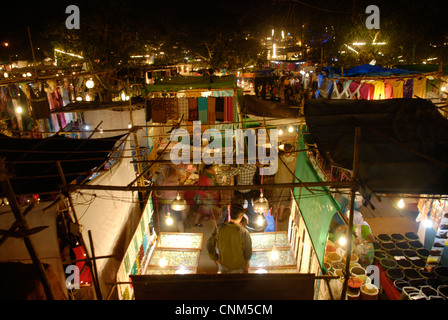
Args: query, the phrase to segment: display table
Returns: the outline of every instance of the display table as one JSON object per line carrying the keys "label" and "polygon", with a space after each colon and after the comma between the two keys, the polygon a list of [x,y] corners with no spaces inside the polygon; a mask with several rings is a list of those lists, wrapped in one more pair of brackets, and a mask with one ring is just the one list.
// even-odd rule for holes
{"label": "display table", "polygon": [[380,284],[384,291],[387,295],[390,300],[400,300],[401,295],[400,291],[396,289],[392,280],[387,276],[386,271],[381,265],[378,261],[375,261],[375,265],[379,268],[380,274]]}
{"label": "display table", "polygon": [[197,271],[203,240],[203,233],[191,233],[161,232],[157,241],[157,243],[153,252],[149,260],[149,262],[144,274],[149,275],[185,274],[192,274],[197,273]]}

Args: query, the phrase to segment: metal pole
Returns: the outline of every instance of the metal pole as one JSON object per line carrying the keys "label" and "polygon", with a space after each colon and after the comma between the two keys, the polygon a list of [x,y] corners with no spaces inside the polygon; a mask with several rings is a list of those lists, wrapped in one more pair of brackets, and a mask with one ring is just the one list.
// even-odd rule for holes
{"label": "metal pole", "polygon": [[[341,296],[341,300],[345,300],[347,290],[349,275],[349,268],[351,260],[351,256],[353,235],[353,224],[354,208],[354,204],[356,193],[356,188],[352,186],[351,191],[350,207],[349,214],[349,223],[347,233],[347,242],[346,259],[346,263],[344,275],[344,281],[343,288]],[[361,128],[356,126],[355,130],[354,151],[353,166],[353,170],[352,181],[356,182],[358,178],[358,172],[359,150],[359,144],[361,133]]]}
{"label": "metal pole", "polygon": [[95,279],[94,283],[97,294],[99,300],[103,300],[98,280],[97,266],[96,263],[94,247],[91,232],[91,230],[88,230],[88,234],[89,238],[91,252],[93,263],[93,271],[95,275]]}
{"label": "metal pole", "polygon": [[[28,224],[24,217],[17,202],[16,196],[10,183],[10,181],[6,170],[4,158],[2,158],[0,165],[0,179],[1,187],[7,198],[8,198],[9,204],[17,222],[21,225],[24,231],[30,230]],[[25,234],[23,238],[25,245],[41,280],[45,294],[48,300],[54,300],[54,296],[44,267],[42,263],[39,259],[30,238]]]}

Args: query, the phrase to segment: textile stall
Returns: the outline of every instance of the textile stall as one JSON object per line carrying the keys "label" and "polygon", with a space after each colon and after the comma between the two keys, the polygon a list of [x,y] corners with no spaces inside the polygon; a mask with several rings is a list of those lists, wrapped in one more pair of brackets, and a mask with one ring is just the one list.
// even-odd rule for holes
{"label": "textile stall", "polygon": [[318,90],[316,94],[316,98],[340,99],[354,99],[377,100],[404,98],[435,98],[429,92],[433,93],[433,87],[428,84],[440,73],[436,71],[424,73],[416,70],[395,69],[391,69],[370,65],[363,65],[349,69],[325,68],[318,76]]}

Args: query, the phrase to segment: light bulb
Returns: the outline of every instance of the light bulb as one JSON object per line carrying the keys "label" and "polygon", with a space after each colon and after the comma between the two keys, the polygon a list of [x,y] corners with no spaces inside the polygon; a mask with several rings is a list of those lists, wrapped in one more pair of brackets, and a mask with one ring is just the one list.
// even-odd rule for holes
{"label": "light bulb", "polygon": [[275,261],[279,259],[279,255],[278,251],[274,248],[273,249],[270,253],[270,259],[273,261]]}
{"label": "light bulb", "polygon": [[427,218],[428,219],[423,220],[423,222],[422,222],[425,227],[428,228],[432,227],[433,225],[433,221]]}
{"label": "light bulb", "polygon": [[173,219],[169,216],[171,215],[167,215],[166,220],[166,224],[168,225],[172,225],[173,223]]}
{"label": "light bulb", "polygon": [[397,206],[401,209],[404,208],[405,204],[403,199],[400,199],[398,202]]}
{"label": "light bulb", "polygon": [[344,246],[345,246],[345,245],[347,241],[345,237],[343,236],[341,237],[340,237],[338,241],[339,245]]}
{"label": "light bulb", "polygon": [[20,106],[16,108],[16,112],[19,114],[21,114],[23,111],[22,106],[21,108]]}
{"label": "light bulb", "polygon": [[84,126],[85,130],[89,130],[90,129],[89,125],[85,124],[87,125]]}
{"label": "light bulb", "polygon": [[132,128],[132,124],[130,122],[128,125],[129,130],[130,129]]}
{"label": "light bulb", "polygon": [[292,133],[294,130],[292,126],[291,125],[288,129],[288,132]]}
{"label": "light bulb", "polygon": [[259,215],[257,219],[257,224],[258,226],[262,226],[263,224],[263,219],[261,215]]}
{"label": "light bulb", "polygon": [[86,81],[86,86],[89,90],[90,89],[94,87],[94,81],[91,79],[90,79]]}
{"label": "light bulb", "polygon": [[279,128],[278,135],[283,135],[283,131],[284,130],[280,129]]}
{"label": "light bulb", "polygon": [[163,267],[167,266],[168,262],[167,264],[167,261],[165,257],[162,257],[159,261],[159,266],[163,268]]}
{"label": "light bulb", "polygon": [[100,131],[101,135],[103,132],[103,128],[101,126]]}

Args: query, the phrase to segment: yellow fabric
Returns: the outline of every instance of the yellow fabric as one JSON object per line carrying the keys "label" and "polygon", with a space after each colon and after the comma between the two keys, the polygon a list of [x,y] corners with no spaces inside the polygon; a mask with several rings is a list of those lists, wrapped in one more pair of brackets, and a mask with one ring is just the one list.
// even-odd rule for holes
{"label": "yellow fabric", "polygon": [[416,96],[424,99],[426,96],[426,77],[424,77],[420,79],[416,78],[414,78],[413,85],[413,98],[416,98]]}
{"label": "yellow fabric", "polygon": [[403,98],[403,88],[404,82],[401,80],[393,80],[389,82],[392,84],[393,88],[393,98]]}
{"label": "yellow fabric", "polygon": [[385,99],[385,93],[384,89],[385,89],[384,81],[380,80],[376,81],[374,81],[373,84],[375,88],[374,93],[374,100],[383,99]]}

